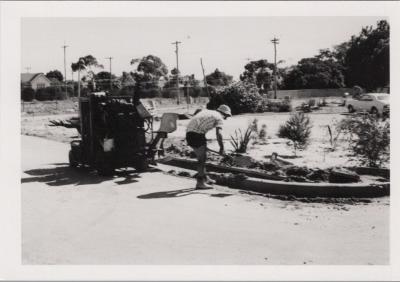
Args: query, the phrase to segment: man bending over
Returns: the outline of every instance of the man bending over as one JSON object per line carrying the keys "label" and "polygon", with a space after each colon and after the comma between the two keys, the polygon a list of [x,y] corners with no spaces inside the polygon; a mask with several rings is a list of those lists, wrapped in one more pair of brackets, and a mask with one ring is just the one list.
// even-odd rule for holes
{"label": "man bending over", "polygon": [[190,121],[187,127],[186,134],[186,138],[188,145],[194,149],[198,162],[198,169],[196,189],[205,189],[213,187],[206,184],[212,181],[206,176],[206,169],[205,169],[207,145],[206,137],[206,133],[216,127],[216,136],[220,149],[220,154],[224,154],[224,147],[222,133],[223,120],[224,120],[228,117],[232,116],[230,108],[226,105],[220,105],[216,111],[212,110],[204,109],[197,113]]}

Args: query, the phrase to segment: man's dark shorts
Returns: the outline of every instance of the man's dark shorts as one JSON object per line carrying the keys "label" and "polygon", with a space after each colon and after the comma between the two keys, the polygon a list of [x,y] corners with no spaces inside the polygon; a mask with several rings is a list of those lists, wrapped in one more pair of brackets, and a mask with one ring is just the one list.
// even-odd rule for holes
{"label": "man's dark shorts", "polygon": [[205,134],[202,134],[194,132],[187,132],[186,135],[186,140],[189,146],[196,149],[204,145],[205,147],[207,143],[206,139]]}

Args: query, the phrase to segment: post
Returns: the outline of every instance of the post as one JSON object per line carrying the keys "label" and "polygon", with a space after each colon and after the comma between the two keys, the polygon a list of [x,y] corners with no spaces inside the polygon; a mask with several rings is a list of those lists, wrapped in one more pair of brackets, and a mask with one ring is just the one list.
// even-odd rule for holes
{"label": "post", "polygon": [[178,44],[182,43],[178,41],[174,41],[176,42],[171,43],[176,46],[175,52],[176,54],[176,63],[177,75],[176,79],[177,97],[177,102],[178,106],[180,104],[180,100],[179,85],[179,66],[178,51]]}
{"label": "post", "polygon": [[112,61],[113,57],[108,57],[105,59],[109,59],[109,66],[110,72],[109,70],[110,76],[110,94],[112,90]]}
{"label": "post", "polygon": [[277,64],[276,60],[277,58],[277,54],[276,45],[279,44],[279,39],[278,39],[274,37],[271,41],[274,45],[274,99],[277,99]]}
{"label": "post", "polygon": [[66,98],[68,99],[67,85],[66,70],[66,48],[68,47],[70,47],[65,44],[65,40],[64,43],[64,45],[62,46],[64,53],[64,78],[65,94]]}
{"label": "post", "polygon": [[210,99],[210,95],[208,89],[208,87],[205,74],[204,68],[202,60],[202,58],[200,58],[201,65],[202,69],[203,76],[204,86],[205,84],[207,94],[209,99]]}
{"label": "post", "polygon": [[187,105],[187,110],[189,113],[190,107],[190,103],[189,88],[187,81],[184,86],[184,91],[186,99]]}
{"label": "post", "polygon": [[81,84],[80,77],[80,68],[78,68],[78,102],[79,104],[80,96],[80,82]]}

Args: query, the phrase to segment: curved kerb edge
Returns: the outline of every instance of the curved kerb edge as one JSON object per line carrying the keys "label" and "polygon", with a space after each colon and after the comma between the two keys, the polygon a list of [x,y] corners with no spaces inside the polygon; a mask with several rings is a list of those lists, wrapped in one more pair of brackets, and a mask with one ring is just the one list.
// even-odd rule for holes
{"label": "curved kerb edge", "polygon": [[[264,179],[272,176],[257,172],[251,171],[246,169],[230,167],[224,167],[213,164],[206,164],[208,171],[224,173],[232,172],[245,174],[250,177],[244,179],[240,179],[233,177],[227,177],[219,178],[216,174],[212,173],[217,180],[217,184],[237,189],[246,190],[262,193],[280,195],[291,195],[299,197],[333,197],[337,198],[346,197],[365,198],[390,196],[390,182],[382,182],[374,184],[356,183],[315,183],[289,182],[273,179]],[[196,161],[172,157],[168,157],[163,160],[158,160],[158,162],[173,166],[194,170],[198,167]],[[362,175],[366,171],[360,171]],[[388,171],[383,174],[389,174]]]}
{"label": "curved kerb edge", "polygon": [[237,179],[227,179],[225,185],[232,188],[253,191],[261,193],[281,195],[291,195],[299,197],[336,197],[334,198],[349,197],[365,198],[386,196],[390,195],[390,183],[386,182],[372,185],[360,184],[356,183],[348,184],[324,183],[311,183],[289,182],[270,180],[250,178],[238,181]]}

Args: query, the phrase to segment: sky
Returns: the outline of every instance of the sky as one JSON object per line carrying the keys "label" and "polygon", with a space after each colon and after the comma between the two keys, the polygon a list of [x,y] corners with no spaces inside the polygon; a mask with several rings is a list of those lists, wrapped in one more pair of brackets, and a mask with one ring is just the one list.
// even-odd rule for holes
{"label": "sky", "polygon": [[121,75],[123,71],[134,71],[134,66],[130,65],[130,60],[152,54],[160,57],[170,71],[176,66],[176,58],[174,41],[179,41],[179,68],[182,74],[195,74],[196,79],[203,79],[200,58],[202,58],[206,74],[218,69],[232,75],[237,79],[244,69],[244,65],[250,60],[266,59],[270,62],[274,62],[274,47],[270,40],[275,37],[280,39],[277,47],[277,60],[284,60],[283,66],[295,65],[300,59],[316,55],[320,49],[332,47],[350,39],[352,35],[358,35],[363,26],[374,25],[384,17],[356,17],[351,17],[196,17],[158,18],[154,17],[126,18],[23,18],[21,25],[22,44],[21,49],[21,71],[26,73],[26,68],[30,66],[30,72],[46,72],[57,69],[64,73],[64,61],[62,44],[66,43],[67,79],[71,79],[71,63],[77,61],[79,57],[91,54],[109,71],[109,62],[106,58],[112,56],[112,74]]}

